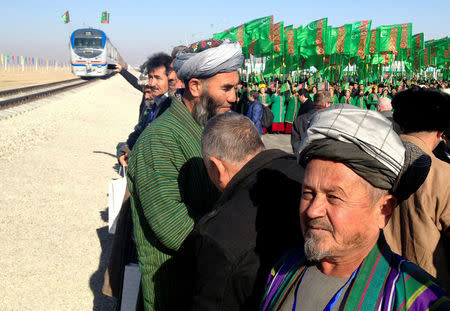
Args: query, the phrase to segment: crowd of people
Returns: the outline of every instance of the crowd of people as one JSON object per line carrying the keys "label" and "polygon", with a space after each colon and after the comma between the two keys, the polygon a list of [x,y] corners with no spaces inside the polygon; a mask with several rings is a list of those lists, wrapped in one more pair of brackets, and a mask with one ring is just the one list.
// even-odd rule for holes
{"label": "crowd of people", "polygon": [[[308,77],[301,77],[298,82],[292,82],[291,79],[285,79],[274,76],[268,83],[252,83],[240,82],[238,86],[237,102],[233,105],[232,110],[248,115],[252,120],[263,115],[258,113],[256,116],[249,110],[251,106],[255,106],[255,101],[263,107],[269,107],[274,115],[273,123],[271,127],[263,130],[263,132],[291,134],[293,123],[298,116],[311,110],[316,106],[313,103],[314,99],[314,95],[321,91],[328,91],[330,96],[330,104],[344,103],[358,107],[362,109],[377,110],[377,104],[381,98],[386,98],[391,99],[400,91],[416,86],[421,86],[427,88],[434,88],[442,91],[448,88],[448,82],[431,79],[424,80],[400,78],[395,82],[391,78],[384,83],[374,84],[362,84],[353,81],[353,77],[348,79],[352,82],[341,83],[319,82],[308,85]],[[257,91],[258,95],[250,98],[251,91]]]}
{"label": "crowd of people", "polygon": [[[141,79],[131,76],[127,69],[119,66],[117,70],[129,83],[143,91],[138,123],[125,142],[118,145],[118,162],[127,168],[127,192],[120,212],[103,291],[121,300],[124,264],[137,262],[141,273],[140,290],[136,310],[450,310],[450,173],[449,160],[450,95],[437,89],[437,82],[421,88],[422,81],[410,81],[372,86],[357,84],[321,83],[309,85],[276,80],[256,86],[240,81],[238,71],[244,60],[240,44],[232,41],[213,39],[175,48],[171,56],[160,52],[150,56],[141,69]],[[293,153],[266,148],[261,135],[266,132],[291,134]],[[263,127],[262,120],[266,109],[272,110],[272,126]],[[448,82],[438,84],[445,89]]]}

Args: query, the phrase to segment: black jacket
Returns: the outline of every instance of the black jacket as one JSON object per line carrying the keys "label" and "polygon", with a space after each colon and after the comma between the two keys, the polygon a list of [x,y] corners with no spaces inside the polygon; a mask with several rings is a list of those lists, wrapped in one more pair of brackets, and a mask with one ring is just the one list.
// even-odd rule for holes
{"label": "black jacket", "polygon": [[298,116],[299,116],[308,112],[315,109],[315,105],[314,104],[311,100],[310,98],[306,98],[308,99],[303,103],[300,104],[300,107],[298,112]]}
{"label": "black jacket", "polygon": [[294,155],[297,155],[301,143],[301,139],[303,135],[306,131],[314,115],[317,111],[316,107],[306,113],[297,117],[293,124],[291,135],[291,147],[292,145]]}
{"label": "black jacket", "polygon": [[296,158],[280,150],[266,150],[257,155],[244,166],[232,179],[211,213],[204,216],[196,225],[192,232],[185,241],[176,260],[178,266],[179,296],[177,309],[186,310],[257,310],[270,270],[283,253],[294,246],[302,245],[303,241],[299,224],[299,207],[301,188],[300,181],[303,177],[303,169],[296,162]]}

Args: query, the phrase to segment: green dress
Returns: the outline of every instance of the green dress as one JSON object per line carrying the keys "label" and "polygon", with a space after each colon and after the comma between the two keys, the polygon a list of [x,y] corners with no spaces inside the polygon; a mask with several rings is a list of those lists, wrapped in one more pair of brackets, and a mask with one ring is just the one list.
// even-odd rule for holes
{"label": "green dress", "polygon": [[259,100],[260,102],[263,106],[266,105],[270,106],[271,100],[270,96],[266,93],[265,92],[264,96],[261,94],[260,93]]}
{"label": "green dress", "polygon": [[274,116],[273,124],[274,123],[283,123],[285,118],[285,103],[284,96],[281,96],[275,93],[271,97],[271,110]]}
{"label": "green dress", "polygon": [[360,97],[358,96],[354,96],[356,97],[351,98],[351,104],[359,108],[363,109],[367,109],[367,101],[365,97],[364,96]]}
{"label": "green dress", "polygon": [[209,178],[202,160],[201,147],[201,139],[202,127],[196,122],[186,106],[173,96],[171,106],[158,118],[148,126],[139,137],[130,154],[129,164],[127,173],[128,179],[128,188],[131,194],[131,207],[134,236],[137,248],[145,310],[167,310],[168,301],[172,300],[175,286],[177,281],[175,272],[171,266],[171,259],[177,252],[183,242],[192,229],[195,221],[211,210],[219,194]]}
{"label": "green dress", "polygon": [[331,99],[332,100],[332,104],[336,104],[339,103],[339,98],[337,94],[334,94]]}
{"label": "green dress", "polygon": [[370,107],[369,109],[375,111],[376,111],[377,97],[376,99],[375,94],[372,93],[368,95],[368,97],[367,102]]}
{"label": "green dress", "polygon": [[299,102],[297,96],[293,95],[294,96],[291,96],[286,109],[285,122],[294,123],[292,122],[296,119],[299,108]]}

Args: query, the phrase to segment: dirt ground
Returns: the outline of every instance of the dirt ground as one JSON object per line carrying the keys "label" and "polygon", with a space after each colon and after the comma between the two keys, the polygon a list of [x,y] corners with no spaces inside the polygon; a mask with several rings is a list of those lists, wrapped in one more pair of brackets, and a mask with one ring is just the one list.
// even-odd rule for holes
{"label": "dirt ground", "polygon": [[79,78],[72,74],[69,68],[49,68],[47,72],[47,70],[38,68],[38,71],[35,71],[34,68],[28,68],[24,71],[20,68],[8,68],[8,71],[5,71],[4,67],[0,67],[0,91],[33,85],[38,84],[42,84],[77,78]]}
{"label": "dirt ground", "polygon": [[141,94],[128,84],[119,74],[109,79],[97,81],[85,86],[42,100],[43,105],[31,111],[0,121],[0,188],[2,192],[0,199],[0,299],[0,311],[17,310],[113,310],[114,301],[101,293],[105,265],[108,258],[111,240],[107,225],[107,201],[108,183],[113,178],[117,178],[116,144],[126,139],[136,123]]}

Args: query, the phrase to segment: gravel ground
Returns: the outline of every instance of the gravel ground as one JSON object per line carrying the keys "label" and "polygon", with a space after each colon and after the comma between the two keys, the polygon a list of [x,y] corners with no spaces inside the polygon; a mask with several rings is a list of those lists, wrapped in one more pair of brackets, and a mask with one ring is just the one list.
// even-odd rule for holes
{"label": "gravel ground", "polygon": [[0,91],[40,84],[50,83],[53,82],[78,78],[78,77],[72,74],[70,68],[66,68],[50,69],[47,71],[46,69],[40,68],[36,71],[32,68],[26,68],[26,70],[22,72],[20,68],[9,68],[7,72],[0,65]]}
{"label": "gravel ground", "polygon": [[[101,293],[105,265],[109,254],[112,236],[107,233],[107,199],[108,181],[118,176],[115,155],[116,143],[125,139],[136,123],[141,94],[133,88],[120,75],[40,101],[42,105],[31,111],[0,121],[0,170],[1,174],[0,219],[0,310],[112,310],[115,302]],[[289,135],[264,135],[264,141],[268,148],[280,148],[290,152]]]}
{"label": "gravel ground", "polygon": [[0,310],[112,310],[115,301],[101,294],[105,263],[108,257],[112,237],[107,232],[107,200],[108,182],[113,178],[118,177],[115,156],[116,143],[125,139],[137,121],[140,93],[132,88],[120,75],[43,100],[43,105],[33,110],[11,118],[0,121],[0,165],[2,194],[0,198]]}

